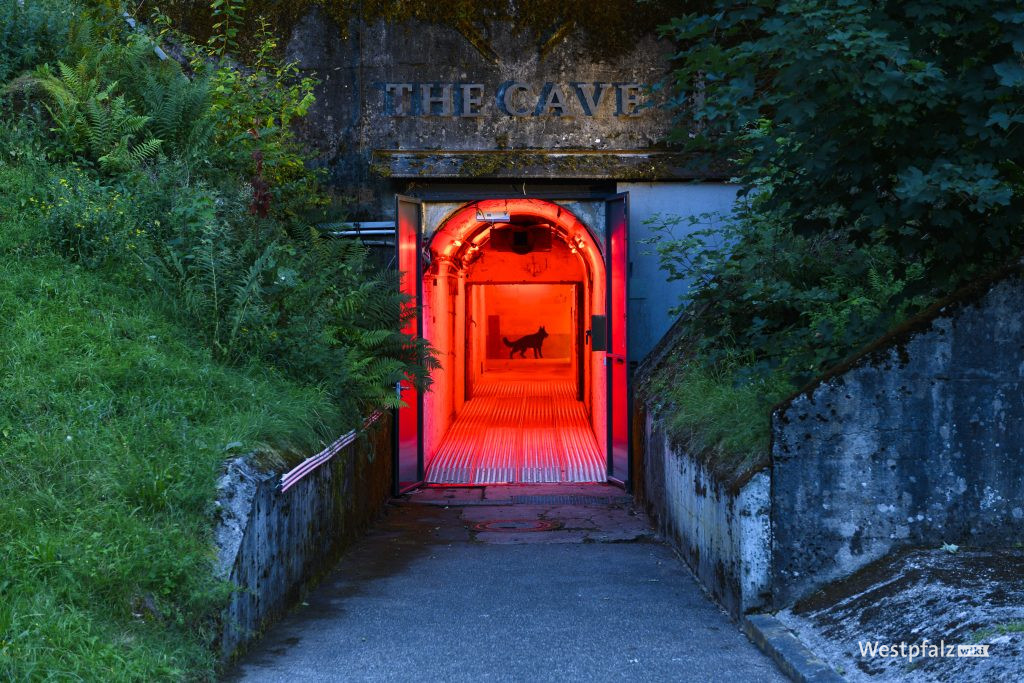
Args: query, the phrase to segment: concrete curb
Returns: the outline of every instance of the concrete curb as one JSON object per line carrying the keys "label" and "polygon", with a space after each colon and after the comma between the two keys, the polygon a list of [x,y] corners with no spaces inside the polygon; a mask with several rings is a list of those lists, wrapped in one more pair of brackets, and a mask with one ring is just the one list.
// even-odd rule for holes
{"label": "concrete curb", "polygon": [[846,681],[822,660],[814,655],[796,636],[777,619],[769,614],[754,614],[741,617],[741,629],[762,651],[773,659],[785,674],[798,683],[842,683]]}

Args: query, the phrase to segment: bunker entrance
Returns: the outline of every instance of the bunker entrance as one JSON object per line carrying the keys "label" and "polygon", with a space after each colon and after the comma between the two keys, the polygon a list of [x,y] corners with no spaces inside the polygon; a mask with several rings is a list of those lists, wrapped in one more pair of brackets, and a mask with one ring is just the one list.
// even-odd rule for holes
{"label": "bunker entrance", "polygon": [[603,482],[616,473],[611,394],[626,396],[627,387],[610,392],[617,379],[609,346],[615,326],[607,324],[616,296],[609,297],[606,255],[612,241],[600,247],[587,226],[560,205],[533,199],[479,201],[468,204],[448,215],[428,239],[411,220],[422,220],[423,210],[399,202],[399,259],[406,291],[419,300],[418,332],[435,348],[441,366],[432,373],[432,388],[419,396],[402,394],[409,407],[399,411],[398,471],[400,484],[421,482],[452,485],[559,482]]}

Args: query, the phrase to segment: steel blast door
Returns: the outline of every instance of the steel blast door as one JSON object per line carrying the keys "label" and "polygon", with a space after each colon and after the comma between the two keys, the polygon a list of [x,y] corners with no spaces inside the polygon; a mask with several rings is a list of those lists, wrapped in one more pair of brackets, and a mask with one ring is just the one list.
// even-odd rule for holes
{"label": "steel blast door", "polygon": [[[407,305],[415,309],[415,315],[405,322],[403,330],[407,335],[422,337],[422,276],[420,259],[422,211],[421,200],[396,194],[396,231],[397,267],[401,274],[400,291],[408,297]],[[397,410],[394,432],[394,490],[396,494],[406,491],[422,483],[424,476],[422,444],[420,437],[423,422],[421,394],[409,380],[403,380],[398,385],[397,390],[406,405]]]}
{"label": "steel blast door", "polygon": [[608,413],[608,478],[622,484],[628,489],[630,485],[630,439],[631,417],[630,376],[627,342],[627,316],[629,267],[628,244],[628,192],[614,196],[606,200],[606,240],[607,308],[608,350],[606,354]]}

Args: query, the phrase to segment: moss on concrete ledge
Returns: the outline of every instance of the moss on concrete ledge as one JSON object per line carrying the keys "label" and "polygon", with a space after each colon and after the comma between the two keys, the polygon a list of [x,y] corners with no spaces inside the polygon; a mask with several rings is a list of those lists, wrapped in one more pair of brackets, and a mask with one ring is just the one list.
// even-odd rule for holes
{"label": "moss on concrete ledge", "polygon": [[706,169],[692,166],[686,156],[663,150],[638,151],[628,150],[611,150],[606,152],[587,150],[510,150],[499,149],[458,151],[432,150],[376,150],[372,153],[371,169],[377,176],[409,178],[450,177],[473,179],[482,178],[575,178],[650,181],[725,177],[722,169]]}

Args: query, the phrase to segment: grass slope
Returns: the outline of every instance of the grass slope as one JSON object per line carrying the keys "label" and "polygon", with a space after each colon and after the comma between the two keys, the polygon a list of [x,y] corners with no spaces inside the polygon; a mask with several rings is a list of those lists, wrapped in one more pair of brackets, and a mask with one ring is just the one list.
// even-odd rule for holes
{"label": "grass slope", "polygon": [[333,413],[324,392],[295,384],[265,370],[223,368],[189,340],[188,332],[159,316],[145,294],[126,290],[49,252],[30,209],[21,207],[29,192],[24,175],[0,164],[0,521],[0,680],[199,680],[212,678],[215,664],[210,648],[215,618],[228,593],[211,575],[213,504],[218,467],[227,454],[253,449],[311,451],[330,430],[323,417]]}

